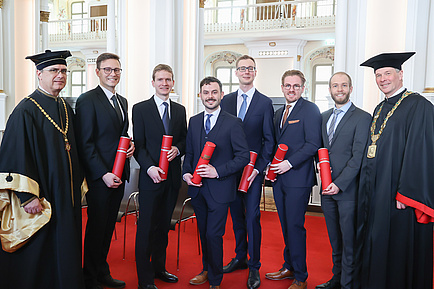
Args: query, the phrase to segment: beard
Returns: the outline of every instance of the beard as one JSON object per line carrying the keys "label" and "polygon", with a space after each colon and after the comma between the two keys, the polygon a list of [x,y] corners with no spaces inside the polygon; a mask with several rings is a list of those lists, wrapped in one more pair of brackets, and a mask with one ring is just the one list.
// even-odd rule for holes
{"label": "beard", "polygon": [[344,98],[339,97],[339,98],[335,96],[337,95],[339,94],[331,94],[331,96],[335,103],[339,105],[343,105],[347,103],[349,99],[350,95],[350,93],[343,94],[344,96]]}

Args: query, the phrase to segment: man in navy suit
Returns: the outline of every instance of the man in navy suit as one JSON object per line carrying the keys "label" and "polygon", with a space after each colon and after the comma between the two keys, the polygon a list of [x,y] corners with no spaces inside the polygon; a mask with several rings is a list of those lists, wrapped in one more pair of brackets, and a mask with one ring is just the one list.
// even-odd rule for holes
{"label": "man in navy suit", "polygon": [[[111,172],[113,167],[119,141],[121,136],[127,136],[128,125],[127,100],[118,94],[115,89],[120,80],[122,70],[118,56],[111,53],[103,53],[96,60],[96,73],[100,80],[100,85],[93,89],[83,94],[78,98],[76,106],[76,125],[77,141],[84,166],[87,180],[89,187],[89,191],[86,196],[88,206],[87,210],[88,218],[86,229],[84,245],[84,277],[87,288],[102,288],[100,284],[112,288],[125,288],[125,282],[111,278],[107,257],[119,208],[124,192],[124,181],[129,177],[129,159],[125,163],[122,179]],[[127,153],[128,158],[132,156],[134,151],[134,146],[132,142]]]}
{"label": "man in navy suit", "polygon": [[304,227],[305,217],[311,189],[315,182],[314,158],[321,143],[321,115],[319,109],[314,103],[304,100],[301,96],[304,91],[305,79],[303,73],[297,70],[288,70],[283,74],[281,87],[287,104],[275,112],[274,120],[276,144],[284,144],[288,146],[288,150],[283,161],[273,165],[269,168],[277,173],[277,178],[273,183],[273,192],[285,242],[284,257],[284,263],[281,269],[276,272],[266,274],[266,278],[272,280],[295,279],[289,289],[304,289],[307,285],[306,280],[308,276],[306,262],[306,231]]}
{"label": "man in navy suit", "polygon": [[330,241],[333,251],[332,256],[333,260],[332,279],[323,284],[316,286],[317,289],[347,289],[352,288],[353,275],[355,266],[353,257],[355,241],[356,226],[355,222],[356,202],[356,193],[358,188],[360,168],[365,147],[368,139],[371,116],[366,112],[356,107],[349,98],[353,88],[351,78],[346,72],[337,72],[329,79],[329,91],[335,106],[322,114],[322,137],[323,147],[328,148],[333,182],[322,192],[321,203],[325,218]]}
{"label": "man in navy suit", "polygon": [[[220,109],[220,103],[223,96],[221,81],[214,77],[207,77],[200,82],[200,97],[205,108],[205,112],[199,113],[190,119],[186,143],[186,153],[183,168],[183,178],[189,186],[189,194],[192,198],[192,203],[197,219],[200,234],[203,253],[203,269],[201,273],[189,281],[191,285],[203,284],[208,280],[211,288],[219,288],[223,277],[223,239],[229,204],[235,200],[237,184],[237,174],[249,161],[249,151],[241,120]],[[198,185],[192,182],[193,174],[204,146],[207,141],[213,142],[216,146],[209,164],[200,166],[197,171],[202,180]]]}
{"label": "man in navy suit", "polygon": [[[249,274],[247,285],[248,289],[254,289],[260,287],[259,269],[261,265],[260,260],[261,235],[260,214],[260,208],[261,190],[264,176],[263,172],[271,159],[274,147],[274,136],[273,115],[274,113],[271,99],[256,90],[253,84],[257,72],[255,60],[251,56],[245,55],[239,58],[236,62],[236,70],[235,74],[239,80],[239,89],[235,92],[229,94],[224,97],[221,104],[222,110],[230,113],[241,118],[249,147],[250,151],[254,151],[258,154],[254,170],[248,179],[250,186],[247,193],[237,192],[235,201],[230,204],[230,211],[232,219],[236,242],[236,256],[228,265],[223,268],[223,273],[229,273],[235,270],[249,268]],[[247,263],[247,251],[250,257]],[[237,177],[241,178],[242,170]]]}
{"label": "man in navy suit", "polygon": [[[140,218],[137,225],[136,244],[136,261],[139,289],[156,289],[154,282],[154,277],[170,283],[175,283],[179,279],[174,275],[167,272],[165,267],[166,259],[166,250],[168,243],[168,234],[170,227],[171,217],[176,203],[181,182],[181,158],[184,154],[187,129],[186,120],[186,112],[184,106],[170,100],[169,95],[175,83],[172,68],[164,64],[159,64],[154,68],[152,76],[152,84],[155,89],[155,94],[152,98],[133,105],[133,129],[136,146],[135,157],[140,166],[139,192]],[[159,159],[163,135],[169,135],[173,136],[171,148],[168,153],[169,166],[166,180],[161,179],[161,175],[165,173],[159,166]]]}

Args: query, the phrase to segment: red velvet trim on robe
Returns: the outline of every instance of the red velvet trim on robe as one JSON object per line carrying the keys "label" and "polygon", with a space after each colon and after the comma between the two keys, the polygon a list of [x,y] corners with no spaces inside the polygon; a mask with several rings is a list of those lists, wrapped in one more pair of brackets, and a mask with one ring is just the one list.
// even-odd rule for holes
{"label": "red velvet trim on robe", "polygon": [[421,223],[426,224],[430,222],[434,222],[434,209],[429,207],[424,204],[407,197],[403,195],[398,192],[396,198],[399,201],[407,206],[413,207],[415,210],[416,217],[418,222]]}

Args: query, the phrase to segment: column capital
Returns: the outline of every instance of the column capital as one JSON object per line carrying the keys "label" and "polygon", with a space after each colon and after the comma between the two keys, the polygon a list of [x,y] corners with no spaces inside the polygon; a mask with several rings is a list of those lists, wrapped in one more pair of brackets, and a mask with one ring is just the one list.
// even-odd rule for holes
{"label": "column capital", "polygon": [[0,0],[0,9],[4,8],[3,7],[3,0]]}
{"label": "column capital", "polygon": [[204,8],[205,2],[205,0],[199,0],[199,8]]}
{"label": "column capital", "polygon": [[[49,11],[40,11],[40,21],[43,22],[47,22],[49,21],[49,17],[50,13]],[[0,0],[1,1],[3,0]]]}

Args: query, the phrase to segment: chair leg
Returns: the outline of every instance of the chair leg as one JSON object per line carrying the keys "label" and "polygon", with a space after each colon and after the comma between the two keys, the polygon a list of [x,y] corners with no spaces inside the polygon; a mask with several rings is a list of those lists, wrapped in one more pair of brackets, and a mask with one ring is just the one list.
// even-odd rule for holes
{"label": "chair leg", "polygon": [[[180,229],[181,223],[179,222],[177,222],[178,226],[178,235],[177,250],[177,271],[179,271],[179,258],[180,242],[180,236],[181,236],[180,232],[182,231],[180,231],[181,227]],[[176,225],[175,223],[175,227],[176,229]]]}
{"label": "chair leg", "polygon": [[265,204],[266,206],[265,202],[266,203],[265,188],[265,182],[262,187],[263,204],[263,210],[264,212],[266,208]]}

